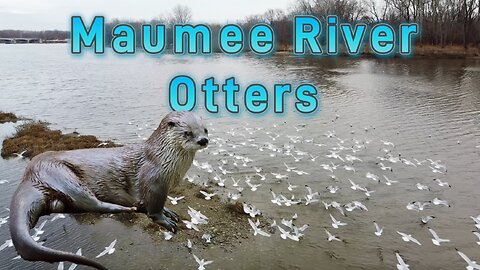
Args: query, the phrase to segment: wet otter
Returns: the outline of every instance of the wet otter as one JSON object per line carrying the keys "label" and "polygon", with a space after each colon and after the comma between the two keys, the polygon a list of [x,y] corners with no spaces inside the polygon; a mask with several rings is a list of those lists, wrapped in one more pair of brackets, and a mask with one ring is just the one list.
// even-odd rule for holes
{"label": "wet otter", "polygon": [[27,165],[23,178],[12,199],[10,218],[10,230],[13,243],[20,256],[25,260],[54,262],[65,261],[86,265],[100,269],[107,269],[95,261],[70,253],[54,250],[43,246],[34,241],[28,231],[34,227],[40,216],[61,212],[69,213],[90,212],[111,213],[141,211],[146,213],[157,223],[169,230],[176,232],[179,219],[178,215],[164,206],[169,190],[180,182],[191,165],[196,151],[206,147],[208,143],[208,132],[199,118],[192,113],[184,112],[172,112],[162,119],[161,123],[148,140],[138,145],[113,148],[105,148],[52,152],[47,152],[37,156]]}

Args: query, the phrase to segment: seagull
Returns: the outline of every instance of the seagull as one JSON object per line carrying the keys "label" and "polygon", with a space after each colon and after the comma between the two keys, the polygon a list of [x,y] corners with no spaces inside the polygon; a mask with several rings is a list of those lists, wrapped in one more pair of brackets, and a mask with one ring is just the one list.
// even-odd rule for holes
{"label": "seagull", "polygon": [[243,203],[243,209],[245,213],[250,215],[253,219],[256,215],[260,215],[261,213],[254,205]]}
{"label": "seagull", "polygon": [[288,183],[288,190],[290,191],[294,191],[292,190],[298,187],[297,185],[292,185],[289,181]]}
{"label": "seagull", "polygon": [[201,190],[200,192],[205,198],[205,200],[211,200],[212,197],[216,195],[216,193],[213,193],[211,194]]}
{"label": "seagull", "polygon": [[39,236],[43,234],[44,234],[44,230],[43,229],[45,225],[47,222],[47,220],[43,221],[45,222],[42,222],[39,226],[34,228],[35,234],[31,237],[35,240],[33,241],[37,241],[41,238]]}
{"label": "seagull", "polygon": [[396,257],[398,262],[397,267],[398,270],[409,270],[409,265],[405,263],[403,259],[397,251],[396,253]]}
{"label": "seagull", "polygon": [[229,192],[227,195],[227,197],[228,199],[236,201],[237,200],[241,197],[241,194],[239,193],[233,193]]}
{"label": "seagull", "polygon": [[397,231],[397,233],[401,235],[403,240],[406,242],[412,242],[417,244],[420,245],[422,244],[416,239],[411,236],[411,234],[407,234]]}
{"label": "seagull", "polygon": [[254,232],[254,236],[256,236],[258,234],[263,236],[270,237],[271,235],[265,232],[258,228],[256,224],[250,219],[248,219],[248,221],[251,227],[253,228]]}
{"label": "seagull", "polygon": [[342,240],[337,237],[336,236],[331,234],[326,228],[325,231],[327,235],[327,240],[330,242],[334,240],[337,241],[341,242]]}
{"label": "seagull", "polygon": [[177,205],[179,200],[183,199],[185,197],[183,196],[179,197],[175,197],[167,196],[169,200],[170,200],[172,205]]}
{"label": "seagull", "polygon": [[421,217],[421,220],[422,224],[427,224],[429,221],[434,219],[436,217],[434,216],[424,216],[426,217]]}
{"label": "seagull", "polygon": [[456,248],[455,249],[457,252],[465,261],[468,265],[466,268],[468,270],[480,269],[480,265],[477,264],[476,261],[473,261],[468,258],[465,254],[461,252]]}
{"label": "seagull", "polygon": [[276,179],[281,179],[286,178],[289,176],[285,174],[285,175],[277,173],[272,173],[274,172],[270,173],[274,176],[275,176]]}
{"label": "seagull", "polygon": [[394,143],[387,141],[382,140],[380,141],[384,144],[382,145],[388,146],[395,147]]}
{"label": "seagull", "polygon": [[434,198],[432,202],[433,202],[434,205],[442,205],[450,207],[449,203],[447,203],[449,202],[445,200],[441,200],[437,198]]}
{"label": "seagull", "polygon": [[286,171],[288,172],[292,172],[291,171],[296,169],[298,167],[289,167],[284,161],[285,168],[286,166]]}
{"label": "seagull", "polygon": [[7,217],[0,218],[0,227],[4,224],[6,224],[8,222],[9,216],[5,216]]}
{"label": "seagull", "polygon": [[380,163],[377,164],[380,166],[380,169],[385,171],[386,170],[393,171],[392,167],[388,167],[384,165],[384,164],[380,162]]}
{"label": "seagull", "polygon": [[202,239],[204,239],[206,243],[211,243],[211,235],[209,234],[203,234],[202,237]]}
{"label": "seagull", "polygon": [[12,154],[18,157],[16,158],[20,158],[18,159],[23,158],[27,157],[23,155],[28,151],[26,150],[25,150],[23,151],[19,154],[20,153],[14,153]]}
{"label": "seagull", "polygon": [[480,245],[480,236],[480,232],[474,231],[473,230],[473,234],[479,239],[476,240],[479,240],[479,241],[475,242],[479,245]]}
{"label": "seagull", "polygon": [[6,240],[4,244],[0,245],[0,251],[4,250],[4,249],[9,247],[13,247],[13,243],[11,239],[7,240]]}
{"label": "seagull", "polygon": [[115,252],[115,248],[114,247],[117,241],[117,239],[116,239],[107,247],[105,247],[104,251],[103,251],[95,257],[98,258],[99,258],[107,254],[109,254],[109,255],[114,253]]}
{"label": "seagull", "polygon": [[299,236],[295,235],[293,235],[289,232],[284,229],[280,226],[277,225],[277,227],[279,230],[281,234],[282,235],[280,235],[282,239],[286,240],[288,238],[295,241],[299,241]]}
{"label": "seagull", "polygon": [[427,186],[420,183],[417,183],[416,185],[417,189],[422,190],[430,191],[430,188]]}
{"label": "seagull", "polygon": [[366,174],[366,178],[372,179],[373,180],[377,182],[380,182],[380,180],[378,176],[374,174],[367,172]]}
{"label": "seagull", "polygon": [[266,180],[266,174],[263,174],[263,175],[259,173],[256,173],[256,175],[260,176],[260,180],[262,181]]}
{"label": "seagull", "polygon": [[338,226],[345,226],[348,224],[340,221],[337,221],[330,213],[330,215],[332,222],[332,227],[336,229],[340,227]]}
{"label": "seagull", "polygon": [[383,175],[384,179],[385,177],[386,182],[385,184],[389,186],[393,184],[391,183],[398,183],[398,181],[390,180],[387,176]]}
{"label": "seagull", "polygon": [[196,225],[193,221],[183,220],[182,220],[185,224],[188,229],[192,229],[196,231],[199,231],[198,227]]}
{"label": "seagull", "polygon": [[[74,270],[77,266],[77,264],[73,263],[72,263],[70,267],[69,266],[68,270]],[[77,250],[76,255],[77,255],[81,256],[82,254],[82,250],[81,248]]]}
{"label": "seagull", "polygon": [[450,242],[450,240],[448,239],[441,239],[433,229],[429,228],[428,229],[434,238],[432,240],[433,244],[439,246],[443,242]]}
{"label": "seagull", "polygon": [[435,179],[437,178],[433,179],[433,181],[437,182],[437,184],[441,187],[450,187],[451,189],[451,185],[447,182],[443,182],[439,179]]}
{"label": "seagull", "polygon": [[381,229],[378,224],[374,221],[374,223],[373,221],[376,230],[375,233],[376,236],[381,236],[383,232],[383,228],[384,230],[383,226]]}
{"label": "seagull", "polygon": [[191,251],[193,246],[192,241],[189,239],[187,239],[187,242],[186,247],[187,247],[189,251]]}
{"label": "seagull", "polygon": [[213,263],[213,261],[206,261],[203,259],[200,260],[195,254],[192,254],[195,260],[198,264],[199,265],[198,270],[205,270],[205,266],[209,264]]}
{"label": "seagull", "polygon": [[173,233],[169,231],[165,231],[164,234],[164,239],[167,241],[173,238]]}
{"label": "seagull", "polygon": [[251,191],[255,191],[259,188],[258,187],[262,185],[263,184],[259,184],[255,185],[250,183],[251,182],[246,182],[247,184],[251,189]]}
{"label": "seagull", "polygon": [[355,174],[355,168],[352,166],[344,165],[344,169],[347,171],[353,171]]}
{"label": "seagull", "polygon": [[339,189],[339,187],[337,186],[329,186],[326,188],[330,193],[335,194]]}
{"label": "seagull", "polygon": [[351,187],[352,190],[362,190],[363,188],[357,184],[352,181],[353,180],[348,179],[350,182],[352,186]]}
{"label": "seagull", "polygon": [[58,219],[63,219],[67,217],[63,214],[59,213],[60,214],[56,214],[50,221],[54,221]]}

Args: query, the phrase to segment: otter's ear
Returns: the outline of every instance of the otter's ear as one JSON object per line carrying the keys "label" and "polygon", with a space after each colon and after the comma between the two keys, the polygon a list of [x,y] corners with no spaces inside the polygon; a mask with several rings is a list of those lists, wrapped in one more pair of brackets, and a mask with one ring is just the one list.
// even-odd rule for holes
{"label": "otter's ear", "polygon": [[172,121],[171,121],[170,121],[167,123],[169,127],[174,127],[178,125],[174,122]]}

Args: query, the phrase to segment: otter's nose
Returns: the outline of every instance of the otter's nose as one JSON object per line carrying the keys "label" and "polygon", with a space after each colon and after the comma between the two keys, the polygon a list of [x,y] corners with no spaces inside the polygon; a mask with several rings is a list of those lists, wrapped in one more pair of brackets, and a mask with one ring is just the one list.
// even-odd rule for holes
{"label": "otter's nose", "polygon": [[200,139],[197,143],[202,146],[206,146],[208,144],[209,140],[207,138],[204,138]]}

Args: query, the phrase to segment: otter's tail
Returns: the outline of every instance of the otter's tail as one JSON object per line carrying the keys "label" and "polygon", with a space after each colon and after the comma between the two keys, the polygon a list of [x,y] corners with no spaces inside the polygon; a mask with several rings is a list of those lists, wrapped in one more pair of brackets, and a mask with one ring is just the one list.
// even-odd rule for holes
{"label": "otter's tail", "polygon": [[11,204],[10,211],[10,231],[13,243],[19,255],[24,259],[30,261],[44,261],[52,263],[63,261],[69,261],[76,264],[90,266],[102,270],[109,270],[95,261],[75,254],[56,250],[45,247],[34,241],[30,234],[30,230],[36,223],[40,216],[47,213],[47,203],[42,192],[33,186],[31,182],[23,181],[19,186],[14,195]]}

